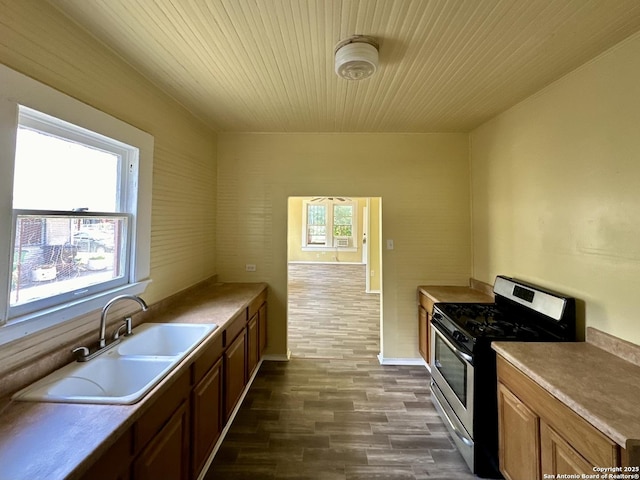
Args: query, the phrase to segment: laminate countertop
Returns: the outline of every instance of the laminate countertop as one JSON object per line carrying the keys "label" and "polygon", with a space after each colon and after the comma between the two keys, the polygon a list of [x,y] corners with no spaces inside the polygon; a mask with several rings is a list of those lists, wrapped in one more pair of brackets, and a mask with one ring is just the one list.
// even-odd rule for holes
{"label": "laminate countertop", "polygon": [[435,302],[450,302],[473,303],[493,303],[494,299],[492,296],[470,287],[460,286],[418,286],[419,292],[425,295]]}
{"label": "laminate countertop", "polygon": [[0,410],[0,480],[77,479],[139,418],[157,396],[166,390],[189,366],[225,328],[226,324],[268,287],[263,283],[249,284],[215,284],[207,288],[190,291],[147,321],[157,322],[214,323],[219,327],[138,403],[130,405],[73,404],[13,401]]}
{"label": "laminate countertop", "polygon": [[640,366],[588,342],[568,343],[524,342],[492,342],[493,349],[500,355],[564,404],[586,420],[620,446],[628,450],[640,447]]}

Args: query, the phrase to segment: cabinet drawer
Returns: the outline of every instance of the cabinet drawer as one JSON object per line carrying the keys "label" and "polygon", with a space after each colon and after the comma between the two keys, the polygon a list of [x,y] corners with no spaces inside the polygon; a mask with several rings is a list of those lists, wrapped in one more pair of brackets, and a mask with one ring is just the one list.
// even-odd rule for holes
{"label": "cabinet drawer", "polygon": [[150,407],[134,425],[134,452],[137,453],[159,432],[177,409],[187,398],[190,387],[190,376],[188,370],[178,378]]}
{"label": "cabinet drawer", "polygon": [[258,311],[261,305],[266,301],[267,297],[267,293],[266,289],[249,304],[248,311],[248,318],[252,318]]}
{"label": "cabinet drawer", "polygon": [[542,417],[555,431],[560,433],[567,443],[573,446],[580,455],[593,465],[604,467],[620,465],[620,450],[617,444],[607,437],[519,370],[498,355],[497,365],[499,381],[508,387],[519,399]]}
{"label": "cabinet drawer", "polygon": [[194,362],[193,369],[193,375],[192,384],[195,385],[201,380],[215,362],[220,359],[224,351],[223,342],[223,335],[220,335],[211,341],[210,344],[197,360]]}
{"label": "cabinet drawer", "polygon": [[245,308],[238,314],[234,318],[229,324],[223,333],[223,345],[225,348],[229,346],[237,336],[241,332],[243,331],[246,325],[248,319],[247,314],[247,309]]}

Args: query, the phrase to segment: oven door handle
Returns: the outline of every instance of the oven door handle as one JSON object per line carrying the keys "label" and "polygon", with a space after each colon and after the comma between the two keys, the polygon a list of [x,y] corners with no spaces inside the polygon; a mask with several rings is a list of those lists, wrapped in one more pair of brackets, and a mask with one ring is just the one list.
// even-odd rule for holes
{"label": "oven door handle", "polygon": [[[459,439],[466,445],[470,447],[474,447],[474,442],[462,433],[457,426],[456,426],[440,403],[440,401],[435,394],[432,398],[432,402],[433,401],[437,402],[439,407],[445,418],[450,427]],[[431,383],[433,388],[434,384],[437,389],[437,385],[432,379]]]}
{"label": "oven door handle", "polygon": [[458,357],[466,362],[471,365],[473,360],[472,356],[462,351],[455,346],[438,328],[434,326],[435,333],[439,335],[440,337],[445,343]]}

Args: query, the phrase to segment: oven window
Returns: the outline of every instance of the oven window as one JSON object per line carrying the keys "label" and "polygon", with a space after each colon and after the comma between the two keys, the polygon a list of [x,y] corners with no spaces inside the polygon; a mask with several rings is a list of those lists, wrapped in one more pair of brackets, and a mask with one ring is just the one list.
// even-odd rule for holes
{"label": "oven window", "polygon": [[456,355],[442,340],[439,335],[435,334],[435,365],[446,381],[449,386],[454,392],[466,409],[467,406],[467,364]]}

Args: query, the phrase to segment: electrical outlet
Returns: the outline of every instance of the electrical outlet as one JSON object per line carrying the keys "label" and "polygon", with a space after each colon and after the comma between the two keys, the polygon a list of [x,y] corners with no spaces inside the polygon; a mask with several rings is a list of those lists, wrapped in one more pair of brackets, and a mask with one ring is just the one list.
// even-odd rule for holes
{"label": "electrical outlet", "polygon": [[255,272],[256,270],[256,265],[254,264],[246,264],[245,266],[245,270],[248,272]]}

